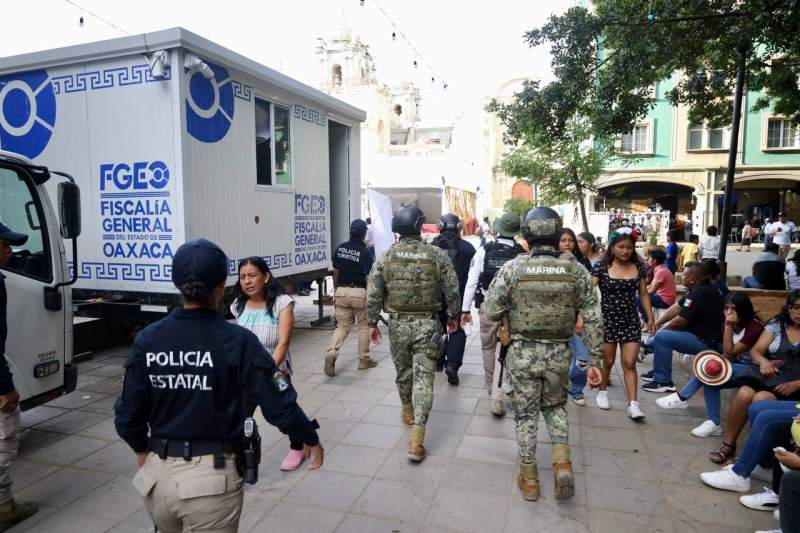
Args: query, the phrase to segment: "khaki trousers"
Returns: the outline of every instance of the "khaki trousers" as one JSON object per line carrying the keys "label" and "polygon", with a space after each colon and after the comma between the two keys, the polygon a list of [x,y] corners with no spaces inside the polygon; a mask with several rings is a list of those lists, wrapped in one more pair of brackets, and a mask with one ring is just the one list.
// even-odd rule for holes
{"label": "khaki trousers", "polygon": [[347,338],[354,323],[357,325],[358,341],[358,356],[360,360],[369,359],[369,329],[367,324],[366,301],[366,289],[355,287],[338,287],[335,292],[335,316],[337,325],[326,353],[336,356]]}
{"label": "khaki trousers", "polygon": [[[495,371],[500,372],[499,349],[497,334],[499,323],[491,320],[482,312],[482,305],[478,312],[480,324],[480,333],[486,386],[492,400],[504,401],[504,393],[497,383],[498,380]],[[504,372],[504,381],[507,381],[508,377]]]}
{"label": "khaki trousers", "polygon": [[0,504],[10,502],[13,498],[11,488],[12,482],[10,474],[10,470],[13,460],[17,457],[19,443],[18,438],[20,423],[20,409],[18,405],[12,412],[5,413],[0,412]]}
{"label": "khaki trousers", "polygon": [[243,481],[236,468],[234,459],[226,458],[224,469],[213,469],[213,456],[209,455],[194,458],[189,461],[179,458],[163,458],[151,452],[147,456],[145,464],[140,468],[133,480],[133,485],[143,497],[146,510],[161,533],[179,533],[189,531],[203,531],[209,533],[233,533],[237,531],[243,505]]}
{"label": "khaki trousers", "polygon": [[781,256],[786,260],[788,256],[791,248],[791,245],[780,245],[779,248],[779,252]]}

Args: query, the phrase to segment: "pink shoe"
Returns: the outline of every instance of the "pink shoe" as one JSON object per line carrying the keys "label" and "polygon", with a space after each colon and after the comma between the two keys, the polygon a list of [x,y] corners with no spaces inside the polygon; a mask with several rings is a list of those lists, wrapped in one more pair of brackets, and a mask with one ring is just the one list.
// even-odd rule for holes
{"label": "pink shoe", "polygon": [[290,449],[283,461],[280,467],[280,471],[292,471],[297,469],[302,463],[305,458],[304,450],[296,450]]}

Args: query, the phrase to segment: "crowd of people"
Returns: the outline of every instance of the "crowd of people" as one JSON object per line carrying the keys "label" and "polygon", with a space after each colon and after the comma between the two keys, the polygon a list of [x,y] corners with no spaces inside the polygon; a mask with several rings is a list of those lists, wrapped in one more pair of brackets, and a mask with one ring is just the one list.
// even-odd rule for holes
{"label": "crowd of people", "polygon": [[[593,234],[563,228],[556,212],[546,208],[534,208],[523,218],[507,212],[481,233],[485,240],[477,249],[463,238],[459,217],[446,213],[438,222],[439,236],[429,245],[420,238],[423,212],[410,206],[396,212],[391,229],[401,238],[376,259],[365,220],[352,221],[349,240],[338,246],[333,257],[333,279],[337,326],[322,362],[325,375],[336,377],[336,361],[351,329],[358,329],[358,370],[367,371],[378,363],[370,357],[370,343],[382,340],[378,322],[388,320],[390,349],[401,406],[400,420],[411,429],[407,459],[418,462],[425,460],[425,429],[432,406],[435,371],[445,371],[449,385],[458,386],[468,327],[477,308],[486,388],[492,415],[502,418],[510,408],[515,418],[520,461],[517,484],[525,500],[538,500],[540,489],[535,455],[539,414],[543,415],[551,439],[555,498],[567,499],[575,495],[565,402],[586,406],[585,389],[595,387],[597,408],[611,410],[607,388],[619,352],[629,419],[640,424],[647,418],[638,400],[639,393],[665,393],[654,402],[659,410],[684,409],[702,388],[707,420],[690,431],[697,438],[721,436],[722,444],[709,451],[709,460],[723,467],[699,475],[704,484],[719,490],[751,492],[751,479],[770,481],[773,488],[740,497],[743,506],[776,513],[784,533],[800,531],[800,292],[793,288],[776,317],[759,317],[746,293],[729,289],[719,277],[717,228],[678,247],[678,232],[670,231],[666,247],[637,247],[638,231],[624,226],[614,228],[602,250]],[[185,299],[185,308],[142,331],[126,366],[125,388],[116,407],[118,431],[137,453],[142,466],[134,482],[150,488],[141,494],[157,525],[174,523],[174,511],[159,507],[159,501],[175,499],[170,487],[183,474],[175,460],[211,452],[214,461],[194,463],[199,470],[237,477],[228,462],[230,436],[241,431],[239,418],[251,416],[259,405],[268,420],[287,435],[290,447],[279,468],[291,472],[308,459],[310,470],[321,467],[324,453],[315,430],[318,425],[301,411],[292,384],[291,344],[295,301],[259,256],[240,260],[231,311],[240,334],[216,320],[228,267],[224,253],[208,241],[194,241],[181,247],[173,265],[173,276]],[[195,375],[197,388],[222,391],[225,405],[176,394],[177,381],[161,388],[160,374],[154,381],[148,350],[180,349],[197,339],[210,346],[207,376]],[[192,440],[193,421],[176,414],[187,400],[186,413],[203,411],[202,435],[219,433],[220,441]],[[235,524],[241,511],[241,483],[224,492],[226,520]],[[679,390],[671,377],[675,351],[694,369],[694,376]],[[761,263],[780,263],[788,252],[768,244]],[[780,270],[797,282],[800,251]],[[653,370],[638,375],[637,362],[652,353]],[[158,438],[161,431],[187,432],[187,440]],[[722,419],[724,389],[733,389],[726,418]],[[753,276],[760,287],[773,288],[758,277],[771,269],[758,266]],[[749,422],[749,431],[737,453],[740,437]],[[216,375],[213,368],[231,369]]]}

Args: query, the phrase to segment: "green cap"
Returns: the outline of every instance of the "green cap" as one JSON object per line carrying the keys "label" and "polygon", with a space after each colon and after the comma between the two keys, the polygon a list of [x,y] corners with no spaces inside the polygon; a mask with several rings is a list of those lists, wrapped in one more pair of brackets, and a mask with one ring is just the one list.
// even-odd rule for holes
{"label": "green cap", "polygon": [[511,238],[515,237],[520,231],[520,218],[516,215],[512,213],[505,213],[493,223],[495,233],[501,236]]}

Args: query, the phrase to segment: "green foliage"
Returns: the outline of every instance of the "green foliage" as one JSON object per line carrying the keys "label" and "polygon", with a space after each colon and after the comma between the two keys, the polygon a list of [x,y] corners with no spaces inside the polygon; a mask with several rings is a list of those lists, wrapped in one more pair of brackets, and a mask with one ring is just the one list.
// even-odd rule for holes
{"label": "green foliage", "polygon": [[520,218],[524,217],[527,212],[534,207],[534,202],[528,201],[518,198],[511,198],[505,202],[504,208],[504,212],[510,212],[515,214],[519,216]]}
{"label": "green foliage", "polygon": [[665,95],[669,103],[687,105],[690,109],[689,119],[696,124],[706,120],[713,126],[730,125],[732,108],[730,101],[741,50],[746,54],[746,84],[748,92],[761,92],[755,110],[772,107],[775,112],[800,122],[800,3],[796,0],[743,0],[651,1],[653,21],[647,22],[648,3],[640,0],[595,0],[592,14],[582,7],[573,7],[564,14],[551,17],[545,25],[528,33],[527,38],[532,47],[550,43],[556,84],[568,97],[549,108],[545,127],[536,130],[558,133],[575,112],[587,118],[595,135],[616,135],[628,132],[636,120],[646,115],[653,104],[653,83],[675,76],[675,87]]}

